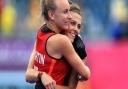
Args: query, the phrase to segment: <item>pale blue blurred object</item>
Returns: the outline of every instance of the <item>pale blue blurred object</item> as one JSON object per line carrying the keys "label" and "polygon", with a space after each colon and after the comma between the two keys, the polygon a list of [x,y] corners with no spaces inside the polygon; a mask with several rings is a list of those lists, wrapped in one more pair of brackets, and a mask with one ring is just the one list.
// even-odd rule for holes
{"label": "pale blue blurred object", "polygon": [[34,89],[34,84],[30,84],[25,81],[25,71],[0,71],[0,89]]}

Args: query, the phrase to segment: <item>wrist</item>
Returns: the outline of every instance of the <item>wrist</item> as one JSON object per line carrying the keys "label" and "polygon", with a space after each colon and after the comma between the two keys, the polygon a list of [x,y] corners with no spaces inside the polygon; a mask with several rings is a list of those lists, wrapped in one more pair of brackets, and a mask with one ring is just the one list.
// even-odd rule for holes
{"label": "wrist", "polygon": [[43,72],[39,71],[38,74],[37,79],[38,77],[38,81],[40,81],[43,74]]}

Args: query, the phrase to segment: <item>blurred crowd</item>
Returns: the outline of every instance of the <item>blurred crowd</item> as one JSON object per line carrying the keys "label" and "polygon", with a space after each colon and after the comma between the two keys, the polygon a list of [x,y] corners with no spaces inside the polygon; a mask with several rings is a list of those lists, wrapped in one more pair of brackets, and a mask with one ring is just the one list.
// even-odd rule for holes
{"label": "blurred crowd", "polygon": [[[8,64],[8,60],[17,61],[17,63],[21,63],[16,59],[22,58],[20,60],[22,61],[21,66],[18,65],[20,64],[15,64],[14,67],[15,69],[15,66],[19,66],[19,68],[23,69],[27,68],[26,67],[27,62],[26,59],[29,59],[29,55],[34,43],[34,41],[36,37],[37,31],[39,28],[44,22],[42,17],[41,16],[40,0],[0,0],[0,48],[0,52],[1,60],[0,61],[3,65],[2,69],[7,62]],[[82,8],[84,17],[83,22],[83,28],[81,32],[82,39],[86,42],[95,41],[95,42],[104,41],[110,41],[127,40],[128,38],[128,0],[103,0],[105,1],[99,0],[73,0],[73,1],[78,3],[81,7]],[[9,55],[11,51],[12,55]],[[22,55],[26,55],[23,58]],[[23,68],[23,64],[25,65],[24,68]],[[10,66],[6,69],[11,68]]]}
{"label": "blurred crowd", "polygon": [[[83,22],[84,22],[83,30],[80,34],[84,37],[83,38],[91,40],[113,39],[118,40],[126,38],[127,40],[128,36],[128,0],[85,0],[73,0],[80,4],[83,10],[83,13],[85,18]],[[26,37],[30,38],[36,35],[36,31],[40,25],[43,23],[43,19],[41,18],[40,5],[40,0],[0,0],[0,20],[1,20],[0,36],[5,38],[16,37]]]}

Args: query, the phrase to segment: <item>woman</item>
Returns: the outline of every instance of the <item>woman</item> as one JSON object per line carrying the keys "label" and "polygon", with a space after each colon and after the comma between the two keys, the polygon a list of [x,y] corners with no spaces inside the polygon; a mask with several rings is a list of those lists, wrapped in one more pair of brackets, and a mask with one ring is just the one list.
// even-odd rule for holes
{"label": "woman", "polygon": [[[39,64],[41,62],[43,63],[44,61],[38,61],[38,64],[36,59],[36,61],[34,60],[35,58],[34,59],[35,54],[37,59],[39,57],[37,56],[41,54],[37,54],[38,53],[34,50],[36,49],[34,49],[30,58],[30,59],[27,70],[26,75],[26,80],[29,82],[37,82],[37,85],[36,83],[36,88],[40,89],[40,88],[44,87],[43,85],[44,83],[42,84],[43,81],[54,81],[51,77],[52,77],[54,76],[49,76],[50,72],[47,73],[43,72],[43,78],[42,75],[39,71],[41,71],[41,67],[40,69]],[[73,41],[75,38],[75,36],[79,34],[81,27],[82,19],[80,15],[81,14],[76,13],[74,9],[74,13],[73,10],[71,10],[72,16],[73,17],[70,23],[70,28],[69,32],[65,32],[65,33],[69,38],[71,41],[72,43]],[[72,76],[71,75],[70,80],[68,78],[68,82],[69,80],[68,86],[60,86],[61,84],[60,85],[56,85],[56,89],[72,89],[70,88],[74,89],[76,86],[77,81],[77,79],[74,80],[76,81],[76,82],[72,82],[70,81],[71,79],[75,79],[72,77],[75,77],[73,76]],[[48,89],[52,89],[52,88],[54,89],[52,86],[47,88]],[[37,79],[40,78],[41,76],[41,83],[40,80]],[[84,57],[86,57],[86,54],[84,54]],[[76,73],[75,76],[76,79],[77,74]],[[49,30],[50,29],[47,29],[47,33]],[[46,57],[41,56],[44,58]],[[79,38],[78,35],[77,38]],[[73,43],[74,45],[75,43],[75,42]],[[68,74],[65,75],[68,76]],[[53,85],[55,85],[54,82]],[[67,84],[63,84],[66,85],[67,85]],[[40,81],[38,82],[36,81]],[[47,87],[46,85],[45,87]],[[37,69],[39,70],[36,70]],[[65,78],[66,80],[66,77]],[[48,77],[48,80],[47,79]]]}

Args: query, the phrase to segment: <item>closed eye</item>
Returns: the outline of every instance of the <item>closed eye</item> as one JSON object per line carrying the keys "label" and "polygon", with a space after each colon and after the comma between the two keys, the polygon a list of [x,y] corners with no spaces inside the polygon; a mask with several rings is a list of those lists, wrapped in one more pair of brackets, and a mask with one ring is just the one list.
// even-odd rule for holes
{"label": "closed eye", "polygon": [[69,11],[70,10],[66,9],[64,10],[64,14],[68,13]]}
{"label": "closed eye", "polygon": [[76,25],[76,22],[75,21],[71,21],[71,25],[74,25],[72,26]]}

